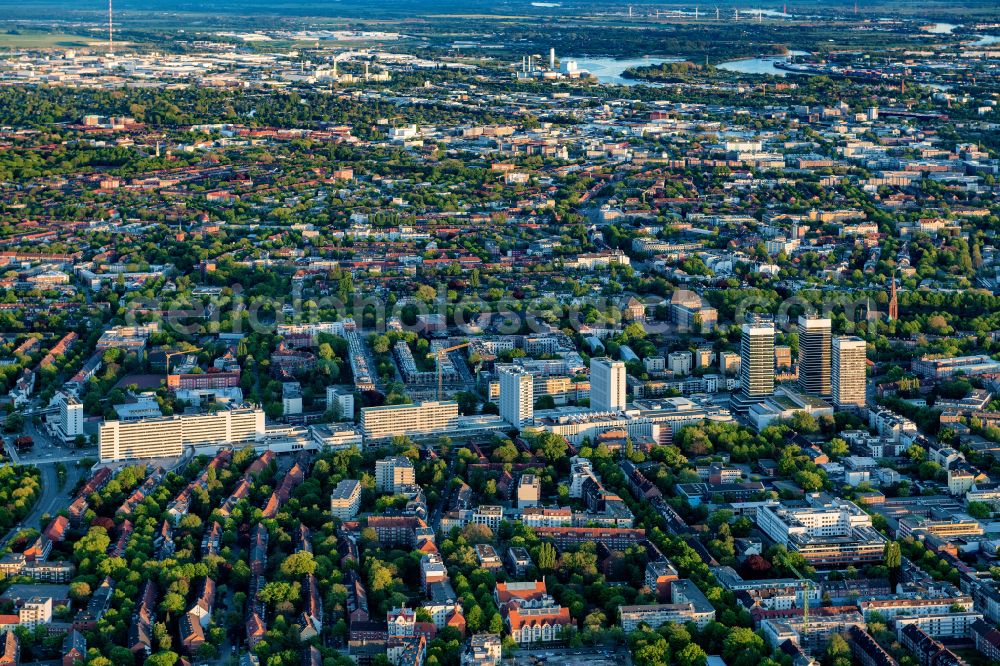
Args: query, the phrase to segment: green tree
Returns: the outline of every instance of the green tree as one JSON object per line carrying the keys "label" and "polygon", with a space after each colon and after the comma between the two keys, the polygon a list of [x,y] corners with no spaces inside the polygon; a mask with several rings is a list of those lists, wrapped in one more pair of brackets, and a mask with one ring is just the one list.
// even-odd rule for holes
{"label": "green tree", "polygon": [[814,492],[823,488],[823,478],[819,473],[807,470],[801,470],[795,473],[795,480],[804,491],[809,492]]}
{"label": "green tree", "polygon": [[633,660],[637,666],[657,666],[669,663],[669,647],[665,639],[654,632],[645,631],[632,637]]}
{"label": "green tree", "polygon": [[536,448],[539,449],[548,462],[553,462],[565,459],[568,448],[568,443],[564,437],[555,433],[542,433],[537,439],[535,443]]}
{"label": "green tree", "polygon": [[830,638],[823,662],[829,666],[851,666],[852,662],[850,647],[845,639],[840,634],[834,633]]}
{"label": "green tree", "polygon": [[76,601],[78,601],[89,598],[92,592],[90,585],[85,581],[79,581],[71,583],[69,591],[70,598]]}
{"label": "green tree", "polygon": [[938,477],[942,470],[941,464],[931,461],[925,461],[919,465],[918,471],[921,478],[924,479],[934,479]]}
{"label": "green tree", "polygon": [[734,515],[733,510],[721,509],[713,512],[708,519],[708,524],[714,534],[716,533],[723,524],[728,524]]}
{"label": "green tree", "polygon": [[175,616],[185,611],[185,597],[182,595],[175,592],[170,592],[165,595],[163,600],[161,603],[161,610],[167,614],[167,617]]}
{"label": "green tree", "polygon": [[543,571],[551,571],[556,568],[557,556],[555,548],[551,543],[545,542],[539,548],[537,559],[538,568]]}
{"label": "green tree", "polygon": [[849,446],[845,440],[838,438],[833,438],[825,448],[828,455],[833,458],[840,458],[849,454]]}
{"label": "green tree", "polygon": [[264,585],[259,594],[260,601],[270,604],[276,604],[284,602],[292,602],[298,599],[300,594],[300,587],[299,583],[290,583],[278,581],[271,581]]}
{"label": "green tree", "polygon": [[489,624],[489,632],[491,633],[498,634],[502,632],[503,626],[503,619],[499,613],[494,613],[491,618]]}
{"label": "green tree", "polygon": [[675,659],[678,666],[704,666],[707,661],[707,656],[704,650],[700,646],[695,643],[690,643],[685,646],[675,653]]}
{"label": "green tree", "polygon": [[991,505],[985,502],[971,501],[967,503],[967,513],[973,517],[982,520],[988,519],[992,514]]}
{"label": "green tree", "polygon": [[819,425],[814,416],[803,411],[798,411],[794,413],[789,421],[789,425],[797,432],[807,434],[815,433],[819,431]]}
{"label": "green tree", "polygon": [[434,287],[426,285],[421,285],[416,289],[415,297],[426,302],[431,302],[436,298],[437,292]]}
{"label": "green tree", "polygon": [[890,569],[899,569],[901,566],[901,551],[899,543],[895,541],[890,541],[885,544],[884,551],[884,556],[885,566]]}
{"label": "green tree", "polygon": [[384,335],[379,335],[374,338],[372,345],[373,350],[378,354],[385,354],[389,352],[391,345],[389,338]]}
{"label": "green tree", "polygon": [[156,653],[155,653],[146,659],[145,664],[148,666],[174,666],[178,660],[178,654],[171,651],[161,651]]}
{"label": "green tree", "polygon": [[89,529],[88,533],[74,544],[74,557],[80,562],[85,559],[102,556],[106,553],[111,542],[106,529],[99,526],[94,526]]}
{"label": "green tree", "polygon": [[480,605],[474,605],[467,611],[465,616],[468,630],[474,633],[479,631],[483,627],[484,621],[484,615]]}
{"label": "green tree", "polygon": [[283,576],[290,578],[297,578],[309,574],[315,574],[317,566],[312,553],[307,551],[301,551],[286,557],[282,562],[280,567],[280,571]]}
{"label": "green tree", "polygon": [[744,627],[734,627],[723,641],[723,656],[727,661],[735,666],[756,666],[767,653],[763,639],[752,630]]}
{"label": "green tree", "polygon": [[24,427],[24,416],[19,412],[12,412],[5,418],[3,427],[6,432],[11,433],[19,433]]}
{"label": "green tree", "polygon": [[542,395],[537,398],[534,404],[534,409],[541,410],[552,409],[556,407],[554,399],[551,395]]}

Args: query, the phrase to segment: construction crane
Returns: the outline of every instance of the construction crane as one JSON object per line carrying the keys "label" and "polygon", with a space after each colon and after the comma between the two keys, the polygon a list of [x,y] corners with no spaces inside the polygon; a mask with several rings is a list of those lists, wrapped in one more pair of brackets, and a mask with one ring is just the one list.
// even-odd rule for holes
{"label": "construction crane", "polygon": [[438,388],[437,393],[437,398],[440,402],[442,398],[442,360],[450,352],[470,346],[471,342],[465,342],[463,343],[449,347],[440,349],[427,355],[427,358],[434,358],[437,362],[437,384]]}
{"label": "construction crane", "polygon": [[809,623],[809,599],[813,583],[812,580],[802,575],[797,568],[790,564],[788,566],[791,571],[797,576],[799,580],[805,583],[805,588],[803,596],[804,603],[803,606],[803,635],[808,631]]}
{"label": "construction crane", "polygon": [[169,371],[170,359],[174,356],[190,354],[196,352],[202,351],[202,348],[195,348],[195,349],[179,351],[169,352],[164,352],[166,360],[166,374],[169,375]]}

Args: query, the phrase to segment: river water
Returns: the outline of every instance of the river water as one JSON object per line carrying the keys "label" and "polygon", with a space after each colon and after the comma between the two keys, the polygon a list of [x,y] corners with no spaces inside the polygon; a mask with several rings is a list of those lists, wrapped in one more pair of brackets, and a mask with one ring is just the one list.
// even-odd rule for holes
{"label": "river water", "polygon": [[775,63],[788,60],[792,56],[808,55],[808,52],[793,50],[786,55],[761,57],[735,60],[722,63],[718,67],[723,70],[740,73],[747,74],[770,75],[782,77],[786,76],[789,72],[776,68]]}
{"label": "river water", "polygon": [[583,57],[577,58],[569,57],[565,60],[576,60],[579,69],[587,71],[596,76],[601,83],[624,85],[635,85],[642,82],[637,80],[629,79],[622,77],[622,73],[629,68],[672,62],[684,62],[686,58],[674,56],[646,56],[641,58],[624,59]]}
{"label": "river water", "polygon": [[[643,84],[641,80],[627,79],[622,76],[624,71],[633,67],[653,65],[663,63],[690,61],[696,62],[692,59],[678,56],[655,56],[621,59],[594,57],[566,57],[566,60],[575,60],[579,69],[587,71],[596,76],[601,83],[620,85],[632,85]],[[806,51],[791,50],[787,55],[738,59],[724,62],[718,65],[718,69],[745,74],[768,75],[783,77],[791,73],[775,67],[775,63],[785,60],[792,56],[809,55]],[[937,34],[950,34],[958,25],[945,23],[937,23],[923,28],[926,32]],[[968,45],[977,47],[990,46],[1000,43],[1000,35],[977,35],[977,40]]]}
{"label": "river water", "polygon": [[1000,43],[1000,36],[996,35],[980,35],[978,40],[970,43],[970,46],[976,46],[974,47],[985,46],[989,46],[994,45]]}
{"label": "river water", "polygon": [[933,34],[950,34],[959,26],[955,24],[945,23],[936,23],[924,27],[921,29],[925,32]]}
{"label": "river water", "polygon": [[[643,81],[625,78],[621,75],[626,70],[633,67],[653,65],[662,63],[681,62],[692,59],[676,56],[646,56],[641,58],[622,59],[589,57],[567,57],[566,60],[575,60],[579,69],[587,71],[596,76],[601,83],[623,85],[634,85],[643,83]],[[722,63],[717,67],[729,71],[751,74],[765,74],[779,76],[784,76],[788,73],[774,67],[775,61],[786,60],[793,55],[807,55],[807,51],[792,51],[787,55],[740,59]]]}
{"label": "river water", "polygon": [[[952,34],[956,28],[962,27],[960,25],[945,23],[935,23],[922,28],[923,31],[931,34]],[[973,46],[977,47],[994,45],[1000,42],[1000,36],[996,35],[972,35],[978,39],[969,43],[969,46]]]}

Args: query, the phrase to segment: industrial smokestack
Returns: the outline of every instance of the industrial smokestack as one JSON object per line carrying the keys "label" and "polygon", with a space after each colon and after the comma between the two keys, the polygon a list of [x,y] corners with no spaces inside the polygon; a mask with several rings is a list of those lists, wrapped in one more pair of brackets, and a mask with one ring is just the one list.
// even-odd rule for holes
{"label": "industrial smokestack", "polygon": [[550,48],[549,60],[550,70],[555,70],[555,48]]}

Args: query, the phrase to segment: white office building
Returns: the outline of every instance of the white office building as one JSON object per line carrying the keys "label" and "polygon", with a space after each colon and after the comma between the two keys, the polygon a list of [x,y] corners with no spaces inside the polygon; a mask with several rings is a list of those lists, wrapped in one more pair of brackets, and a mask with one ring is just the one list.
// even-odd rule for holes
{"label": "white office building", "polygon": [[646,371],[650,373],[662,373],[666,368],[666,359],[662,356],[649,356],[643,359],[643,364]]}
{"label": "white office building", "polygon": [[837,498],[826,503],[814,506],[792,508],[781,505],[764,505],[757,510],[756,518],[759,528],[778,544],[788,546],[797,537],[849,537],[856,528],[871,527],[871,517],[850,501]]}
{"label": "white office building", "polygon": [[75,396],[59,391],[54,396],[51,404],[58,407],[57,419],[53,425],[54,432],[65,442],[70,441],[83,434],[83,405]]}
{"label": "white office building", "polygon": [[360,481],[347,479],[339,482],[332,492],[331,499],[331,514],[333,517],[344,521],[353,519],[356,515],[360,506],[362,489]]}
{"label": "white office building", "polygon": [[626,368],[624,363],[620,361],[614,361],[609,358],[593,358],[590,363],[591,379],[591,408],[596,411],[603,412],[613,412],[625,409],[627,400],[626,387]]}
{"label": "white office building", "polygon": [[303,396],[300,384],[297,382],[287,382],[283,384],[282,396],[283,416],[293,416],[302,414],[303,410]]}
{"label": "white office building", "polygon": [[442,432],[454,427],[458,420],[458,403],[453,401],[427,401],[419,403],[362,408],[360,426],[367,440],[387,439],[396,436],[410,436]]}
{"label": "white office building", "polygon": [[363,436],[360,430],[351,424],[323,424],[310,426],[309,431],[313,440],[319,447],[340,450],[355,447],[361,449],[364,443]]}
{"label": "white office building", "polygon": [[669,354],[667,368],[676,375],[686,375],[691,373],[693,360],[693,354],[689,351],[677,351]]}
{"label": "white office building", "polygon": [[415,472],[413,464],[408,458],[400,456],[386,458],[376,461],[375,468],[376,490],[380,492],[397,493],[405,486],[415,484]]}
{"label": "white office building", "polygon": [[512,368],[499,372],[500,386],[500,414],[503,419],[512,425],[519,428],[531,424],[533,420],[534,398],[534,378],[530,373]]}
{"label": "white office building", "polygon": [[262,439],[265,433],[265,414],[260,408],[242,408],[207,414],[179,415],[126,422],[120,421],[105,421],[99,429],[99,454],[103,463],[149,458],[177,457],[183,454],[185,447],[221,445],[250,442]]}
{"label": "white office building", "polygon": [[593,471],[592,463],[589,459],[576,457],[571,460],[571,480],[569,496],[575,498],[583,498],[583,485],[586,480],[591,479],[598,484],[597,478]]}
{"label": "white office building", "polygon": [[353,391],[343,387],[333,386],[329,386],[326,390],[327,410],[336,411],[339,415],[339,420],[352,420],[354,416],[355,403]]}
{"label": "white office building", "polygon": [[835,406],[839,408],[848,407],[864,408],[866,401],[866,341],[855,336],[834,337],[832,345],[832,360],[831,383],[832,399]]}
{"label": "white office building", "polygon": [[536,507],[540,504],[541,486],[541,481],[538,476],[531,474],[523,474],[519,480],[517,488],[517,504],[518,508],[523,508]]}
{"label": "white office building", "polygon": [[500,663],[502,654],[502,644],[499,634],[478,633],[472,636],[466,645],[461,657],[461,666],[496,666]]}
{"label": "white office building", "polygon": [[734,396],[733,407],[739,411],[747,411],[750,405],[774,394],[775,372],[774,342],[775,336],[775,328],[773,319],[754,314],[749,316],[747,321],[742,326],[740,362],[740,391],[738,396]]}
{"label": "white office building", "polygon": [[18,613],[18,622],[21,627],[31,630],[40,625],[51,624],[53,617],[53,598],[37,596],[29,599],[24,602]]}

